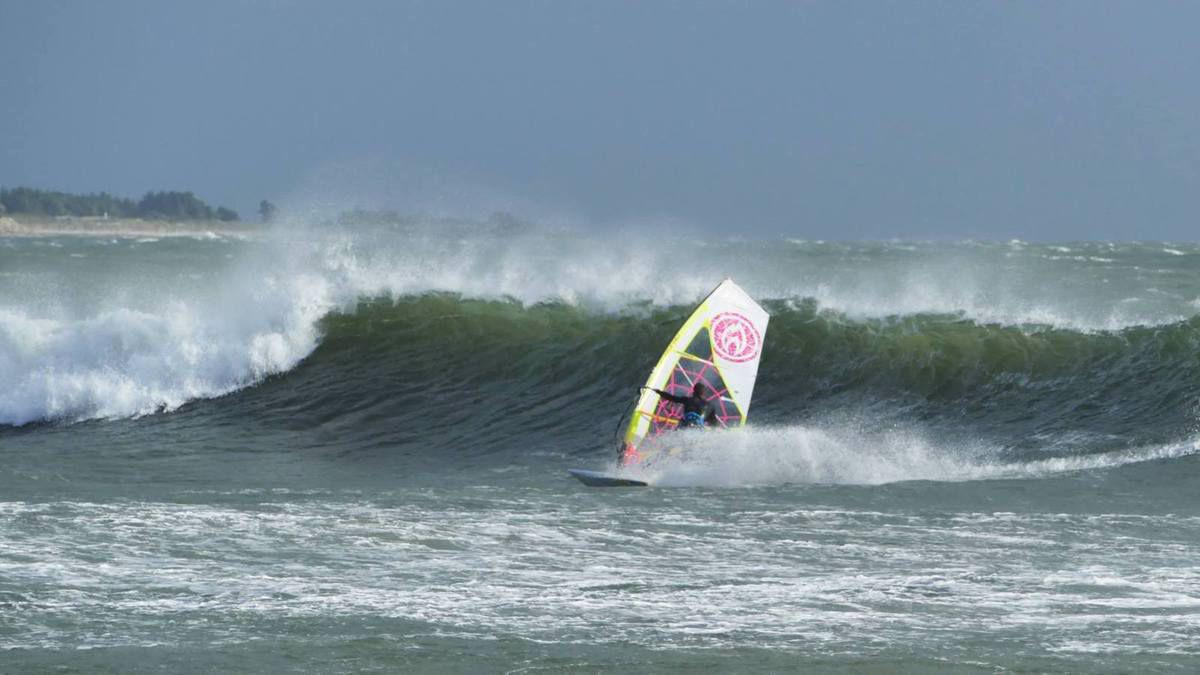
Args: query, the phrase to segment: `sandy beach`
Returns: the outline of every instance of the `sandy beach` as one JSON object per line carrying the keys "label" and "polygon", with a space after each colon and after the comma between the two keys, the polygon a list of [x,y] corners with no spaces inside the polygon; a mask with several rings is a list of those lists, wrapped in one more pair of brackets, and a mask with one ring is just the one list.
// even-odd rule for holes
{"label": "sandy beach", "polygon": [[11,237],[61,236],[65,235],[131,237],[166,237],[175,236],[192,237],[213,234],[227,236],[250,236],[263,233],[264,225],[237,221],[203,220],[175,221],[93,217],[47,217],[41,216],[9,215],[0,217],[0,236]]}

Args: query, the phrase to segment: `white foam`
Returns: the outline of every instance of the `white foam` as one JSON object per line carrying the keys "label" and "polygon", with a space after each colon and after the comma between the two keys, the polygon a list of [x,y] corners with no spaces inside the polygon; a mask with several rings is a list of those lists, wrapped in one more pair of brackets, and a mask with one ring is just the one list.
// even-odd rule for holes
{"label": "white foam", "polygon": [[71,420],[133,416],[175,408],[192,399],[216,396],[235,390],[271,374],[286,371],[314,349],[317,340],[316,321],[333,307],[320,278],[301,275],[274,279],[257,287],[234,284],[211,297],[163,301],[159,306],[144,308],[105,308],[91,314],[37,317],[34,308],[0,308],[0,380],[6,383],[0,394],[0,424],[21,424],[44,419]]}
{"label": "white foam", "polygon": [[[1185,545],[1196,528],[1196,519],[1167,514],[1139,515],[948,512],[930,503],[930,511],[814,508],[802,498],[770,503],[720,499],[719,504],[663,493],[645,505],[566,497],[558,492],[515,495],[505,490],[502,497],[472,494],[469,501],[487,508],[465,508],[453,491],[375,503],[341,498],[225,504],[153,502],[0,502],[0,525],[15,535],[0,539],[0,572],[22,595],[0,649],[167,644],[204,644],[273,638],[297,617],[353,621],[365,616],[428,622],[420,629],[475,641],[507,636],[535,643],[645,645],[658,649],[766,647],[825,658],[837,653],[861,655],[864,644],[960,654],[962,636],[986,636],[1001,654],[1017,643],[1070,651],[1083,642],[1124,644],[1123,652],[1193,650],[1199,581]],[[1110,546],[1125,519],[1142,519],[1179,537],[1139,539],[1136,554]]]}
{"label": "white foam", "polygon": [[933,442],[918,430],[893,430],[871,433],[844,426],[825,429],[800,426],[780,426],[681,434],[664,437],[657,442],[664,450],[645,466],[623,469],[621,473],[662,486],[705,486],[734,487],[812,483],[817,484],[881,484],[913,480],[960,481],[1041,477],[1077,471],[1109,468],[1141,462],[1200,453],[1200,443],[1190,442],[1094,454],[1021,461],[1005,460],[1001,448],[979,443]]}

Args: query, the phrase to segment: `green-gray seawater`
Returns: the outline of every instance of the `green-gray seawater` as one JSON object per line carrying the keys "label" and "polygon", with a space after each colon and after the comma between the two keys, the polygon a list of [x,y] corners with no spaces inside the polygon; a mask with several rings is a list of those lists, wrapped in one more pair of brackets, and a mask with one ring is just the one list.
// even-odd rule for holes
{"label": "green-gray seawater", "polygon": [[[708,241],[657,248],[629,233],[603,237],[506,225],[282,229],[262,238],[119,239],[54,237],[0,239],[0,672],[155,672],[866,671],[1192,672],[1200,665],[1200,431],[1197,403],[1200,363],[1200,245],[1131,243]],[[653,467],[649,489],[589,490],[565,474],[567,468],[612,468],[614,430],[653,363],[695,301],[731,275],[772,313],[748,428],[691,435],[680,458]]]}

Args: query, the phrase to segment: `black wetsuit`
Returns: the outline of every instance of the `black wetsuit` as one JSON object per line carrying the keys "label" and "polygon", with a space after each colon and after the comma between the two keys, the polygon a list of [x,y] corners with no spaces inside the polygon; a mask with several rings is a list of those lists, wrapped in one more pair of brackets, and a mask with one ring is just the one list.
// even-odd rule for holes
{"label": "black wetsuit", "polygon": [[700,427],[717,421],[715,405],[698,395],[679,396],[657,389],[652,389],[664,399],[684,406],[684,414],[677,428]]}

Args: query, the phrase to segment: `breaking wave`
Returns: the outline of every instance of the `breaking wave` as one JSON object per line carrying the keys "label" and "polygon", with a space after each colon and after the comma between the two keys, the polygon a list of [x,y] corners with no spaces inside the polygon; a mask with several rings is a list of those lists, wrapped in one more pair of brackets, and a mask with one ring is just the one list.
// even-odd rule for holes
{"label": "breaking wave", "polygon": [[[1197,246],[1136,244],[838,243],[796,241],[697,241],[669,228],[583,233],[497,218],[479,222],[392,219],[386,222],[285,223],[262,240],[5,239],[0,253],[9,294],[0,305],[0,425],[124,418],[178,410],[195,401],[217,398],[269,420],[305,411],[289,425],[340,425],[349,438],[378,438],[382,423],[420,411],[426,448],[521,446],[530,433],[570,435],[572,447],[599,448],[658,353],[695,302],[723,277],[732,276],[773,313],[752,421],[792,431],[754,431],[741,442],[779,442],[828,458],[833,436],[810,423],[848,410],[886,424],[912,421],[938,437],[966,429],[975,440],[938,460],[919,442],[875,444],[912,463],[883,465],[879,476],[813,464],[808,478],[869,482],[906,476],[967,475],[984,465],[974,449],[1000,446],[1015,453],[1088,429],[1088,453],[1169,443],[1194,432],[1200,320],[1196,318]],[[504,413],[483,425],[469,413],[477,401],[493,401]]]}

